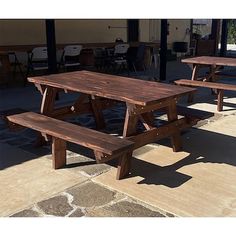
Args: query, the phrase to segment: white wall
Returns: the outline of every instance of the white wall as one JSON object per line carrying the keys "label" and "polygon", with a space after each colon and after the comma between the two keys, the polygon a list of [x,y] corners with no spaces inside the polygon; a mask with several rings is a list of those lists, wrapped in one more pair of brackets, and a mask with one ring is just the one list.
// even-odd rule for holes
{"label": "white wall", "polygon": [[[121,38],[125,41],[127,41],[127,20],[123,19],[124,20],[56,20],[56,35],[57,43],[72,43],[76,42],[85,43],[110,42],[115,42],[115,38]],[[113,28],[114,27],[120,27],[118,28]],[[111,28],[108,28],[109,25]]]}
{"label": "white wall", "polygon": [[190,20],[186,19],[170,19],[172,20],[168,20],[169,24],[169,28],[168,43],[172,44],[174,41],[178,41],[189,42],[190,40],[190,34],[188,33],[190,29]]}
{"label": "white wall", "polygon": [[[125,41],[127,41],[127,19],[115,20],[94,20],[55,20],[57,43],[74,43],[82,42],[80,43],[91,42],[114,42],[116,38],[120,37]],[[0,20],[0,45],[13,45],[42,44],[46,43],[45,20]],[[141,19],[139,23],[139,35],[140,41],[146,42],[153,41],[160,41],[160,19]],[[171,19],[168,21],[170,25],[169,28],[170,33],[168,37],[168,43],[172,44],[175,41],[184,41],[189,42],[189,35],[186,34],[186,29],[190,27],[190,20],[185,19],[181,20]],[[108,28],[108,26],[115,27],[119,28]]]}
{"label": "white wall", "polygon": [[23,45],[38,44],[42,44],[46,43],[46,36],[45,21],[43,20],[0,20],[0,45]]}

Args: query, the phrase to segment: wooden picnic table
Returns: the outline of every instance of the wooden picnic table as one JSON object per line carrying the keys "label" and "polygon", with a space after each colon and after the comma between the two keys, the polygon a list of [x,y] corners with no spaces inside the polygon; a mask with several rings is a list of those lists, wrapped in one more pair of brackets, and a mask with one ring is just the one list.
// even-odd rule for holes
{"label": "wooden picnic table", "polygon": [[[72,72],[42,76],[27,78],[30,82],[34,83],[42,94],[41,113],[47,116],[63,120],[66,116],[75,115],[91,112],[93,113],[98,129],[105,127],[105,122],[103,117],[102,110],[107,108],[113,105],[117,102],[124,102],[126,105],[126,112],[123,130],[123,137],[134,142],[133,150],[162,138],[170,137],[174,151],[179,151],[182,147],[180,133],[183,128],[189,127],[188,119],[184,117],[179,119],[177,113],[177,108],[176,104],[179,97],[189,93],[193,93],[196,89],[161,83],[146,81],[124,77],[105,74],[86,71]],[[81,94],[78,99],[73,105],[59,108],[54,107],[56,94],[59,90],[78,92]],[[165,110],[167,114],[168,120],[166,124],[155,128],[153,111],[160,109]],[[137,121],[141,121],[146,130],[141,133],[137,133]],[[126,163],[128,171],[130,168],[130,157]]]}
{"label": "wooden picnic table", "polygon": [[198,56],[200,57],[195,57],[183,59],[182,60],[183,63],[192,64],[193,66],[193,70],[191,79],[194,80],[198,80],[198,72],[200,67],[205,66],[209,66],[210,70],[210,72],[206,77],[204,80],[207,81],[214,81],[215,79],[215,77],[219,69],[223,66],[229,66],[236,67],[236,58],[217,57],[211,56]]}

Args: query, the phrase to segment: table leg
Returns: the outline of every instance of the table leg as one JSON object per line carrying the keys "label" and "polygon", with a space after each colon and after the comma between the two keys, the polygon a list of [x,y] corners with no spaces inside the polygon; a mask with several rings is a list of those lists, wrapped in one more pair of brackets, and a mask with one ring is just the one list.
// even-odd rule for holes
{"label": "table leg", "polygon": [[[136,133],[137,123],[138,119],[137,115],[133,114],[132,109],[132,105],[131,107],[128,103],[127,106],[127,107],[125,120],[123,133],[123,137],[127,137],[132,135]],[[117,171],[117,179],[121,179],[128,175],[130,171],[131,167],[132,150],[128,152],[123,154],[119,159],[119,161]]]}
{"label": "table leg", "polygon": [[56,88],[46,87],[46,89],[44,90],[41,106],[41,111],[40,109],[41,114],[48,115],[53,111],[54,107],[55,100],[57,92],[57,89]]}
{"label": "table leg", "polygon": [[[176,130],[175,134],[171,136],[171,140],[172,146],[174,152],[180,151],[182,147],[181,135],[179,130],[176,129]],[[174,99],[167,108],[167,112],[168,120],[169,122],[174,121],[176,121],[178,118],[177,111],[176,102]]]}
{"label": "table leg", "polygon": [[97,129],[101,129],[105,128],[105,122],[102,111],[101,107],[101,103],[98,97],[92,96],[91,95],[91,100],[90,100],[93,112],[93,113],[95,120]]}
{"label": "table leg", "polygon": [[[220,67],[216,67],[215,65],[211,65],[210,70],[209,76],[208,79],[210,82],[215,82],[216,78],[215,74],[216,70]],[[211,93],[214,95],[218,93],[217,92],[215,89],[211,89]]]}
{"label": "table leg", "polygon": [[[199,69],[199,65],[195,64],[193,64],[193,70],[191,80],[197,80],[197,77]],[[194,93],[190,93],[188,96],[188,103],[192,103],[194,98]]]}
{"label": "table leg", "polygon": [[52,157],[53,169],[57,169],[65,166],[66,164],[66,141],[64,140],[53,137],[52,140]]}
{"label": "table leg", "polygon": [[217,90],[217,96],[218,94],[217,103],[217,111],[222,111],[223,109],[223,96],[224,90]]}
{"label": "table leg", "polygon": [[191,80],[197,80],[197,76],[199,69],[199,65],[195,64],[193,64],[193,70]]}
{"label": "table leg", "polygon": [[140,115],[142,123],[146,129],[147,130],[149,130],[153,128],[154,126],[155,119],[153,113],[151,112],[147,112],[149,113],[144,113]]}
{"label": "table leg", "polygon": [[[46,87],[44,91],[41,106],[40,113],[44,115],[50,116],[50,115],[54,108],[55,98],[56,98],[57,90],[56,88]],[[45,142],[47,141],[46,136],[45,136],[40,133],[38,133],[36,140],[34,144],[35,147],[39,147],[47,143]]]}

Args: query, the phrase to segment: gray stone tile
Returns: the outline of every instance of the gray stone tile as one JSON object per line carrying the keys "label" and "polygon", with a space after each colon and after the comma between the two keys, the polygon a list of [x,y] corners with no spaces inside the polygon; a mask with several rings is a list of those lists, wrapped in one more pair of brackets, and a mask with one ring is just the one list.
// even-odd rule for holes
{"label": "gray stone tile", "polygon": [[85,207],[94,207],[103,205],[108,203],[115,199],[115,193],[97,184],[91,182],[87,182],[89,183],[86,183],[70,189],[67,192],[73,196],[74,198],[72,203],[78,206]]}
{"label": "gray stone tile", "polygon": [[21,211],[10,216],[13,217],[39,217],[40,215],[39,213],[31,209],[28,209]]}
{"label": "gray stone tile", "polygon": [[84,166],[80,168],[80,171],[82,171],[86,173],[86,175],[90,176],[91,177],[96,176],[107,171],[112,167],[106,164],[91,164],[93,165]]}
{"label": "gray stone tile", "polygon": [[[109,165],[103,164],[97,164],[94,158],[93,159],[79,154],[68,151],[67,152],[67,162],[66,169],[67,167],[70,171],[77,172],[82,172],[82,174],[85,173],[86,175],[91,177],[96,176],[104,172],[109,170],[111,168]],[[51,155],[46,156],[50,159],[51,159]]]}
{"label": "gray stone tile", "polygon": [[37,203],[38,207],[46,214],[48,215],[61,216],[66,216],[69,212],[73,210],[73,208],[69,205],[68,200],[66,196],[57,196]]}
{"label": "gray stone tile", "polygon": [[113,217],[163,217],[165,216],[156,211],[151,210],[139,204],[126,201],[122,201],[109,206],[108,206],[101,208],[88,211],[88,215],[87,213],[86,216],[93,216]]}
{"label": "gray stone tile", "polygon": [[80,217],[84,216],[84,214],[81,209],[77,208],[79,209],[76,209],[73,213],[68,216],[70,217]]}

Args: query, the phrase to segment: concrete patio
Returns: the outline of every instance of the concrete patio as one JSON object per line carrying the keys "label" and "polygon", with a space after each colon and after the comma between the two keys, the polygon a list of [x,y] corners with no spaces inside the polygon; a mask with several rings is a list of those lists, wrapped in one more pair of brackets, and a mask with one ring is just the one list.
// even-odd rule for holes
{"label": "concrete patio", "polygon": [[[168,140],[163,140],[157,143],[147,145],[135,151],[133,157],[132,172],[130,177],[119,181],[115,180],[115,161],[108,164],[96,164],[91,151],[75,145],[68,145],[67,167],[56,171],[51,168],[51,154],[50,145],[35,149],[32,145],[35,138],[35,132],[27,129],[16,133],[8,130],[4,122],[0,119],[0,180],[2,184],[0,199],[0,216],[27,216],[31,217],[38,216],[68,216],[72,217],[89,216],[114,216],[118,217],[125,216],[159,217],[184,216],[236,216],[236,188],[233,181],[236,176],[236,165],[234,149],[236,142],[236,97],[234,92],[226,92],[224,102],[224,112],[216,113],[216,100],[207,89],[200,89],[195,98],[196,103],[189,105],[194,108],[214,112],[215,116],[202,122],[183,133],[183,152],[173,153]],[[40,95],[32,85],[25,88],[12,88],[0,90],[1,101],[0,110],[19,108],[36,111],[39,109]],[[122,107],[118,107],[104,112],[108,125],[107,129],[116,134],[120,132],[124,111]],[[168,67],[168,79],[189,78],[191,74],[191,68],[178,62],[169,62]],[[92,116],[82,116],[70,121],[94,128],[94,122]],[[70,102],[77,94],[73,94],[69,96],[61,95],[58,105]],[[140,78],[146,78],[154,75],[152,70],[148,75],[140,75]],[[224,79],[228,83],[236,83],[235,79]],[[181,99],[181,103],[186,106],[186,99]]]}

